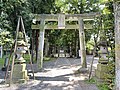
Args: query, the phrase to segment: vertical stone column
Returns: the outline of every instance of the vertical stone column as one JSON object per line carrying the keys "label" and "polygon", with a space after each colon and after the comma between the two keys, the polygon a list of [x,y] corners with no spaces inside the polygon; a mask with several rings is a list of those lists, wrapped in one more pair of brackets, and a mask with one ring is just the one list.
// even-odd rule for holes
{"label": "vertical stone column", "polygon": [[78,21],[79,25],[79,34],[80,44],[81,58],[81,62],[82,68],[87,68],[86,57],[85,43],[85,38],[84,29],[84,25],[82,17],[81,19],[80,17]]}
{"label": "vertical stone column", "polygon": [[36,61],[38,61],[39,55],[38,54],[39,42],[39,32],[41,31],[37,30],[36,31],[36,40],[35,38],[36,42]]}
{"label": "vertical stone column", "polygon": [[115,15],[114,13],[115,17],[115,65],[116,67],[115,69],[116,73],[115,71],[116,79],[115,83],[116,87],[116,90],[120,90],[120,2],[115,2],[114,5],[114,11]]}
{"label": "vertical stone column", "polygon": [[38,57],[39,60],[37,62],[39,70],[41,67],[42,69],[43,63],[43,55],[44,41],[44,36],[45,32],[44,28],[45,24],[44,18],[40,20],[42,21],[41,22],[40,27],[41,25],[40,29],[39,40],[39,47],[38,51],[39,59]]}

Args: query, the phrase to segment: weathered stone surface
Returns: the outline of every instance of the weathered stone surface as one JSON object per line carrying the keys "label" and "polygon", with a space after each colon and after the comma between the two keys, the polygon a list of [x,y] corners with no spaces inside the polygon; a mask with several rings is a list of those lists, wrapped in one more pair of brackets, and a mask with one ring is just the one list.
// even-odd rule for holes
{"label": "weathered stone surface", "polygon": [[107,73],[102,71],[96,70],[95,69],[96,77],[100,79],[105,79],[107,77],[105,77]]}
{"label": "weathered stone surface", "polygon": [[82,17],[81,19],[80,17],[78,22],[79,24],[79,39],[80,37],[79,41],[80,39],[80,44],[81,56],[81,60],[82,68],[87,68],[86,57],[85,43],[85,38],[84,29],[84,25]]}
{"label": "weathered stone surface", "polygon": [[12,70],[17,72],[18,71],[24,71],[26,68],[26,64],[15,64],[14,66],[14,70]]}
{"label": "weathered stone surface", "polygon": [[13,72],[14,74],[13,75],[13,79],[25,79],[25,78],[27,75],[27,71],[25,70],[26,71],[15,72],[17,71]]}
{"label": "weathered stone surface", "polygon": [[98,64],[97,66],[97,70],[101,71],[102,72],[108,72],[108,65],[104,64]]}
{"label": "weathered stone surface", "polygon": [[30,78],[27,76],[26,64],[15,64],[14,66],[12,80],[13,78],[13,82],[24,82]]}

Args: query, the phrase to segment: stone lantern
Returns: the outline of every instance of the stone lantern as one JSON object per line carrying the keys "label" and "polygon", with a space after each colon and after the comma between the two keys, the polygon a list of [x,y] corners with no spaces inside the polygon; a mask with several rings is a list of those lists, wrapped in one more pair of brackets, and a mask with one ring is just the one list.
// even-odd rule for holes
{"label": "stone lantern", "polygon": [[25,54],[27,49],[27,46],[25,40],[24,42],[24,37],[22,32],[19,32],[18,34],[17,47],[16,52],[16,56],[15,63],[13,71],[13,81],[17,82],[15,81],[20,82],[24,82],[30,78],[27,76],[26,63],[24,62],[26,62],[23,57],[23,54]]}
{"label": "stone lantern", "polygon": [[107,56],[108,52],[107,48],[106,41],[101,41],[99,44],[100,49],[99,54],[99,63],[103,64],[107,64],[108,62],[108,57]]}
{"label": "stone lantern", "polygon": [[96,75],[98,81],[99,79],[98,83],[100,81],[104,81],[105,79],[105,77],[108,72],[107,68],[108,70],[108,57],[107,56],[108,52],[107,48],[106,41],[101,41],[99,44],[100,49],[99,52],[99,62],[98,60],[99,63],[97,65],[97,70],[96,68],[95,73]]}

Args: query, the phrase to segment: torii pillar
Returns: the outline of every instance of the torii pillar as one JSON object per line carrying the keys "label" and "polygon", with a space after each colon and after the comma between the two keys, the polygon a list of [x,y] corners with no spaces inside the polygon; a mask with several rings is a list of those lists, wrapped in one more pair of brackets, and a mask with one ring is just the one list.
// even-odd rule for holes
{"label": "torii pillar", "polygon": [[80,17],[78,18],[79,28],[79,34],[80,46],[81,58],[81,62],[82,68],[87,68],[86,57],[85,43],[85,39],[84,28],[84,23],[82,18]]}
{"label": "torii pillar", "polygon": [[42,26],[40,28],[39,41],[38,54],[38,58],[37,62],[38,68],[40,68],[41,69],[43,65],[43,56],[44,42],[44,37],[45,31],[44,27],[45,25],[45,21],[44,17],[43,17],[40,22],[40,26]]}

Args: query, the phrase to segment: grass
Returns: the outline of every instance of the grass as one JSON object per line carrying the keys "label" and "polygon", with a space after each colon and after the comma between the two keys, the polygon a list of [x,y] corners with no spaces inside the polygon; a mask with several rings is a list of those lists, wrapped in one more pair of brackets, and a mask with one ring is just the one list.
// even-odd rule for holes
{"label": "grass", "polygon": [[[29,54],[24,54],[23,56],[26,61],[26,63],[30,63],[30,58]],[[1,68],[4,64],[4,61],[6,57],[7,56],[3,56],[3,58],[0,58],[0,66]],[[46,57],[44,57],[44,61],[47,61],[54,60],[54,58]],[[36,62],[36,60],[34,56],[33,61],[35,64]]]}
{"label": "grass", "polygon": [[[26,63],[30,63],[30,58],[29,54],[24,54],[23,57],[26,62]],[[35,58],[33,58],[33,62],[35,62]]]}
{"label": "grass", "polygon": [[88,84],[96,84],[96,80],[93,78],[89,79],[91,80],[86,80],[84,81]]}
{"label": "grass", "polygon": [[111,90],[108,88],[108,84],[107,86],[105,83],[97,85],[99,89],[100,90]]}
{"label": "grass", "polygon": [[[30,62],[30,58],[29,54],[25,54],[23,55],[25,60],[26,60],[26,63],[29,63]],[[54,58],[48,57],[44,57],[43,60],[46,61],[50,61],[56,59]],[[35,64],[36,62],[36,58],[34,56],[33,61]]]}
{"label": "grass", "polygon": [[0,67],[2,67],[4,63],[4,59],[2,58],[0,58]]}
{"label": "grass", "polygon": [[97,84],[97,83],[94,77],[89,80],[84,81],[88,84],[96,84],[99,90],[111,90],[107,87],[109,86],[104,83]]}
{"label": "grass", "polygon": [[3,67],[6,56],[3,56],[3,58],[0,58],[0,67]]}
{"label": "grass", "polygon": [[[6,56],[3,56],[3,58],[0,58],[0,68],[3,67]],[[26,61],[26,63],[29,63],[30,62],[30,58],[28,54],[26,54],[25,53],[24,58]],[[12,59],[11,57],[11,62],[9,63],[12,63]],[[35,59],[34,58],[34,60],[35,60]]]}
{"label": "grass", "polygon": [[94,77],[89,80],[84,81],[88,84],[96,84],[99,90],[111,90],[107,87],[109,86],[104,83],[100,83],[98,85]]}

